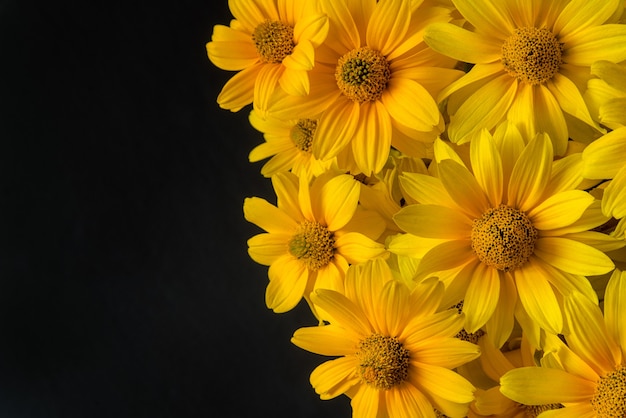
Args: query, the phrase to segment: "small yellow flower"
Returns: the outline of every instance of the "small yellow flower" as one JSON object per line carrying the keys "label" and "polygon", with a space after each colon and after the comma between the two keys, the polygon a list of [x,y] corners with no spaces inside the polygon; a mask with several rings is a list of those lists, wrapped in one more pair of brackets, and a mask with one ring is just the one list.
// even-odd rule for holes
{"label": "small yellow flower", "polygon": [[221,69],[238,72],[224,86],[217,100],[221,108],[237,111],[249,104],[268,97],[269,93],[279,87],[289,94],[306,95],[310,89],[308,73],[314,66],[315,50],[326,38],[328,31],[328,20],[324,14],[319,12],[316,1],[302,0],[229,0],[229,6],[234,18],[229,26],[215,25],[210,43],[206,45],[208,56],[212,63]]}
{"label": "small yellow flower", "polygon": [[367,214],[358,205],[360,185],[351,175],[328,172],[317,178],[309,185],[308,179],[300,178],[289,172],[283,172],[272,177],[272,183],[277,196],[277,207],[258,197],[246,198],[243,206],[245,219],[267,231],[248,239],[248,251],[251,258],[258,263],[269,266],[268,274],[270,281],[266,290],[266,305],[276,312],[284,312],[292,309],[315,288],[343,289],[343,279],[349,264],[364,262],[373,258],[387,256],[383,245],[375,241],[384,229],[384,222],[381,218]]}
{"label": "small yellow flower", "polygon": [[352,398],[353,417],[435,417],[435,409],[450,417],[465,417],[473,397],[474,387],[452,369],[477,357],[480,353],[477,346],[453,337],[463,326],[463,316],[453,309],[437,313],[443,290],[441,283],[433,278],[418,285],[412,292],[402,283],[394,280],[385,262],[379,259],[360,266],[351,267],[346,278],[344,292],[319,289],[311,295],[312,302],[329,314],[329,325],[301,328],[295,332],[292,341],[295,345],[312,352],[337,358],[321,364],[311,373],[311,383],[322,399],[331,399],[345,393]]}
{"label": "small yellow flower", "polygon": [[615,270],[607,286],[604,307],[604,318],[599,307],[591,302],[584,296],[576,292],[566,299],[565,310],[569,331],[565,336],[566,344],[554,335],[545,348],[546,352],[542,361],[542,367],[523,367],[511,370],[501,378],[501,392],[511,400],[529,405],[554,404],[563,404],[563,408],[541,416],[550,417],[568,417],[609,418],[626,416],[626,315],[626,307],[624,297],[626,293],[626,273]]}

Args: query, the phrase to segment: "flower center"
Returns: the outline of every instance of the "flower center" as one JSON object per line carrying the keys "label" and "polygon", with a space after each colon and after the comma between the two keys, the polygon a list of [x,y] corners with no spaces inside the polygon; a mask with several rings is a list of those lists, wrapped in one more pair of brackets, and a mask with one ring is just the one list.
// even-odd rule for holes
{"label": "flower center", "polygon": [[410,358],[409,351],[405,349],[396,337],[389,337],[378,334],[373,334],[359,343],[356,355],[359,361],[359,370],[362,380],[366,383],[378,389],[390,389],[406,380],[408,375],[409,363]]}
{"label": "flower center", "polygon": [[252,39],[262,62],[267,63],[281,63],[283,59],[292,53],[295,45],[293,38],[294,32],[292,27],[279,21],[275,21],[267,20],[256,27],[252,35]]}
{"label": "flower center", "polygon": [[558,41],[552,32],[544,28],[525,27],[516,29],[513,35],[506,39],[502,47],[502,55],[501,62],[508,73],[519,80],[534,85],[541,84],[551,79],[558,71],[562,62],[563,44]]}
{"label": "flower center", "polygon": [[472,248],[482,262],[501,271],[511,271],[523,265],[533,253],[536,239],[538,234],[531,221],[522,211],[502,205],[496,208],[492,208],[485,212],[481,218],[474,220],[471,233],[471,244]]}
{"label": "flower center", "polygon": [[300,119],[293,127],[290,132],[290,136],[294,143],[297,148],[302,151],[310,153],[314,134],[317,127],[317,121],[312,119]]}
{"label": "flower center", "polygon": [[334,247],[335,241],[332,233],[324,226],[317,222],[306,220],[300,224],[296,233],[292,238],[288,245],[290,253],[295,257],[303,261],[311,271],[316,271],[330,263],[334,255]]}
{"label": "flower center", "polygon": [[622,365],[615,370],[602,377],[598,383],[591,402],[592,407],[596,413],[598,418],[622,417],[626,416],[626,367]]}
{"label": "flower center", "polygon": [[526,418],[535,418],[539,416],[543,412],[550,410],[560,409],[564,407],[562,404],[556,404],[534,405],[526,405],[518,404],[524,411]]}
{"label": "flower center", "polygon": [[335,73],[337,84],[342,93],[354,101],[361,103],[368,101],[374,101],[380,98],[390,78],[391,73],[389,64],[385,57],[377,50],[373,50],[368,47],[361,47],[345,54],[339,59]]}

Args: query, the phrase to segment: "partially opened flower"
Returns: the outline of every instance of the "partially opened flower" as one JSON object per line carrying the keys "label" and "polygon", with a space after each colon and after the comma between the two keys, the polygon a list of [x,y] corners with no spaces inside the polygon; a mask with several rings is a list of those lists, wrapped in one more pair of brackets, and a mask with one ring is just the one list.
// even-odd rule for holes
{"label": "partially opened flower", "polygon": [[270,281],[266,290],[266,305],[276,312],[284,312],[292,309],[315,288],[342,289],[344,276],[349,264],[362,262],[387,255],[383,245],[375,241],[384,229],[384,221],[374,213],[366,215],[358,206],[360,185],[351,175],[328,172],[314,179],[310,186],[307,178],[299,178],[290,172],[281,172],[272,177],[272,183],[277,196],[277,207],[259,197],[246,198],[244,204],[244,218],[267,231],[248,239],[249,254],[254,261],[269,266],[268,274]]}
{"label": "partially opened flower", "polygon": [[501,121],[507,120],[516,125],[527,139],[540,132],[546,132],[553,142],[555,155],[560,156],[566,152],[568,138],[581,139],[600,135],[602,129],[592,118],[583,97],[592,64],[600,59],[616,63],[626,59],[626,25],[616,23],[623,10],[623,0],[590,1],[586,0],[535,1],[521,2],[513,0],[451,0],[470,25],[471,31],[452,24],[438,23],[427,28],[424,38],[433,49],[454,58],[474,65],[467,74],[444,90],[438,97],[439,102],[447,99],[450,122],[448,129],[449,138],[454,142],[469,141],[474,133],[484,128],[491,130]]}
{"label": "partially opened flower", "polygon": [[443,290],[442,284],[434,278],[419,284],[411,293],[406,285],[394,280],[384,261],[378,260],[348,269],[344,292],[319,289],[311,296],[312,302],[328,313],[330,324],[299,329],[294,334],[291,342],[302,348],[315,353],[337,357],[318,366],[311,374],[311,383],[322,399],[330,399],[345,394],[352,397],[353,417],[436,417],[435,409],[449,417],[465,417],[473,397],[474,387],[452,369],[477,357],[480,353],[477,346],[453,337],[463,326],[463,316],[453,309],[437,313]]}
{"label": "partially opened flower", "polygon": [[381,170],[386,162],[391,146],[409,155],[416,156],[425,150],[424,143],[431,143],[443,129],[443,118],[433,98],[443,87],[463,74],[453,68],[456,62],[429,49],[422,39],[423,29],[430,22],[450,20],[450,11],[444,8],[402,0],[387,0],[362,2],[321,0],[322,8],[327,14],[330,22],[329,36],[316,53],[316,66],[311,72],[311,91],[307,97],[285,97],[269,102],[268,112],[285,119],[322,112],[318,127],[319,141],[313,145],[313,154],[323,160],[338,156],[340,166],[356,174],[361,172],[368,176]]}
{"label": "partially opened flower", "polygon": [[555,336],[542,361],[542,367],[524,367],[511,370],[501,378],[501,393],[516,402],[533,405],[560,403],[564,408],[544,413],[541,418],[555,417],[614,418],[626,416],[626,365],[624,361],[626,352],[626,306],[624,296],[626,292],[626,275],[616,269],[608,283],[605,296],[604,318],[601,309],[579,293],[574,293],[566,299],[565,310],[569,331],[565,336],[566,345]]}
{"label": "partially opened flower", "polygon": [[272,91],[280,86],[287,93],[297,95],[306,95],[310,89],[308,73],[314,66],[315,49],[326,39],[328,31],[328,21],[325,15],[319,11],[316,1],[304,0],[229,0],[229,7],[234,17],[229,26],[215,25],[210,43],[206,45],[208,56],[212,63],[223,70],[238,71],[224,86],[217,100],[220,107],[233,111],[237,111],[261,97],[267,97],[259,91]]}
{"label": "partially opened flower", "polygon": [[[580,181],[580,154],[553,162],[553,149],[548,137],[540,134],[526,144],[513,126],[509,125],[506,131],[498,130],[494,138],[486,131],[472,140],[470,148],[471,170],[461,163],[460,157],[441,159],[441,155],[455,155],[441,143],[435,148],[438,178],[417,174],[405,174],[403,178],[405,191],[420,203],[404,207],[394,218],[401,229],[418,238],[414,252],[421,257],[418,274],[423,277],[450,270],[454,272],[446,287],[456,302],[463,300],[463,311],[466,315],[466,331],[473,332],[486,325],[487,335],[500,347],[511,333],[518,299],[530,318],[542,328],[554,333],[561,333],[563,322],[559,299],[575,290],[580,290],[597,303],[596,295],[585,276],[609,273],[615,265],[602,251],[621,247],[617,240],[590,230],[609,220],[600,212],[600,204],[587,192],[575,189]],[[410,255],[411,249],[400,239],[398,248],[391,241],[389,249]]]}

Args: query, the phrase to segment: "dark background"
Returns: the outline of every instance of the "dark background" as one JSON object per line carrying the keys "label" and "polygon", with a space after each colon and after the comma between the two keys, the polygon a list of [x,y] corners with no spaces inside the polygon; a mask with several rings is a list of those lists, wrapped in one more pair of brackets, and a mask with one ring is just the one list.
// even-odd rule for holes
{"label": "dark background", "polygon": [[254,195],[273,199],[271,184],[259,174],[261,164],[249,164],[246,154],[263,139],[247,122],[248,108],[236,114],[220,109],[215,102],[219,91],[232,74],[213,67],[204,50],[215,24],[228,24],[231,18],[226,0],[182,1],[33,2],[0,1],[0,417],[350,417],[348,398],[321,402],[307,381],[310,371],[326,358],[299,349],[288,341],[295,329],[314,323],[304,304],[288,314],[276,315],[264,306],[267,267],[256,265],[246,254],[246,239],[261,231],[242,218],[243,197]]}

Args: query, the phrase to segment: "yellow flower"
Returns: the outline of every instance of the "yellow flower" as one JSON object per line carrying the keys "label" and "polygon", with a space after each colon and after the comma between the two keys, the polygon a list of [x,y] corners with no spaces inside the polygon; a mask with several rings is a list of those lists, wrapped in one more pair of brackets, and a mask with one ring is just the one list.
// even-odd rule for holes
{"label": "yellow flower", "polygon": [[249,158],[250,162],[256,162],[271,157],[269,161],[261,168],[261,174],[268,178],[281,171],[291,171],[299,177],[303,176],[310,179],[323,173],[333,166],[335,160],[322,161],[315,158],[311,151],[312,144],[316,139],[317,118],[303,118],[283,121],[272,117],[262,118],[253,109],[249,116],[249,121],[253,127],[264,134],[265,142],[255,147],[250,153]]}
{"label": "yellow flower", "polygon": [[546,413],[540,417],[564,417],[609,418],[626,416],[626,365],[625,361],[626,347],[626,306],[624,296],[626,292],[626,275],[616,269],[607,285],[605,301],[604,318],[599,307],[592,303],[584,296],[576,292],[565,300],[565,310],[569,331],[565,336],[566,345],[556,335],[551,338],[542,361],[542,367],[522,367],[507,372],[501,379],[501,392],[514,401],[530,405],[561,403],[565,408]]}
{"label": "yellow flower", "polygon": [[430,22],[450,20],[449,10],[404,0],[389,0],[358,2],[321,0],[322,8],[327,14],[330,22],[329,36],[316,54],[317,63],[311,73],[311,91],[307,97],[284,97],[271,102],[267,112],[281,118],[321,113],[318,129],[319,140],[313,146],[313,155],[323,160],[338,156],[340,167],[356,174],[361,172],[368,176],[381,170],[386,162],[391,146],[408,155],[421,157],[424,149],[423,143],[431,143],[443,127],[443,119],[433,97],[445,86],[463,74],[452,68],[457,62],[435,53],[427,47],[422,38],[423,29]]}
{"label": "yellow flower", "polygon": [[[410,255],[412,250],[421,259],[418,274],[423,277],[453,270],[447,288],[454,303],[463,300],[463,311],[466,315],[466,331],[474,333],[485,324],[488,337],[501,346],[511,333],[515,315],[520,319],[519,310],[523,309],[542,328],[558,334],[562,328],[562,314],[558,299],[576,289],[597,301],[596,295],[585,276],[610,272],[615,265],[599,248],[608,251],[622,246],[615,239],[591,230],[609,220],[600,212],[600,203],[587,192],[575,189],[580,182],[580,153],[553,162],[553,149],[548,137],[541,133],[524,145],[524,141],[513,125],[505,124],[492,136],[485,130],[470,142],[471,171],[463,165],[460,158],[440,140],[435,144],[438,178],[417,174],[405,174],[402,179],[406,192],[420,203],[404,207],[394,218],[400,228],[409,233],[409,240],[391,241],[389,251]],[[516,307],[518,298],[522,306]],[[441,155],[453,157],[441,159]]]}
{"label": "yellow flower", "polygon": [[302,0],[229,0],[229,7],[234,17],[229,26],[215,25],[211,40],[206,45],[208,56],[212,63],[221,69],[238,72],[224,86],[217,100],[220,107],[235,111],[259,99],[259,91],[276,89],[279,85],[287,93],[297,95],[306,95],[309,91],[308,72],[313,68],[315,50],[326,38],[328,31],[328,21],[325,15],[318,11],[316,1]]}
{"label": "yellow flower", "polygon": [[601,129],[592,118],[582,96],[589,78],[590,67],[595,61],[605,60],[617,63],[626,59],[626,25],[616,23],[622,12],[623,0],[603,0],[599,1],[577,0],[542,1],[490,0],[481,1],[453,0],[454,4],[474,30],[467,30],[452,24],[435,23],[426,29],[425,40],[433,49],[454,58],[474,65],[467,74],[444,90],[438,97],[439,102],[448,98],[448,111],[450,115],[449,138],[454,142],[469,141],[474,133],[484,128],[491,130],[501,121],[507,120],[516,125],[526,138],[532,138],[536,133],[545,132],[552,138],[555,154],[560,156],[566,152],[568,138],[580,139],[600,135]]}
{"label": "yellow flower", "polygon": [[344,393],[352,398],[353,417],[435,417],[434,408],[450,417],[464,417],[473,398],[474,387],[452,369],[477,357],[480,353],[477,346],[453,337],[463,326],[463,317],[454,309],[437,312],[443,291],[443,285],[435,278],[424,281],[411,292],[405,285],[393,279],[389,269],[384,261],[376,260],[361,266],[351,267],[346,278],[344,293],[323,289],[319,289],[311,295],[312,302],[328,313],[330,324],[299,329],[293,334],[292,343],[306,350],[328,356],[339,356],[318,366],[311,374],[311,383],[322,399],[331,399]]}
{"label": "yellow flower", "polygon": [[266,305],[276,312],[285,312],[296,306],[303,296],[307,296],[316,287],[335,289],[343,288],[343,279],[349,264],[360,263],[373,258],[386,256],[386,251],[383,245],[374,241],[384,230],[384,220],[367,213],[358,206],[360,185],[351,175],[328,172],[314,180],[309,187],[308,179],[298,177],[286,171],[272,176],[272,183],[277,196],[277,207],[258,197],[246,198],[243,206],[245,219],[267,231],[248,239],[249,255],[255,261],[268,267],[269,283],[266,290]]}

